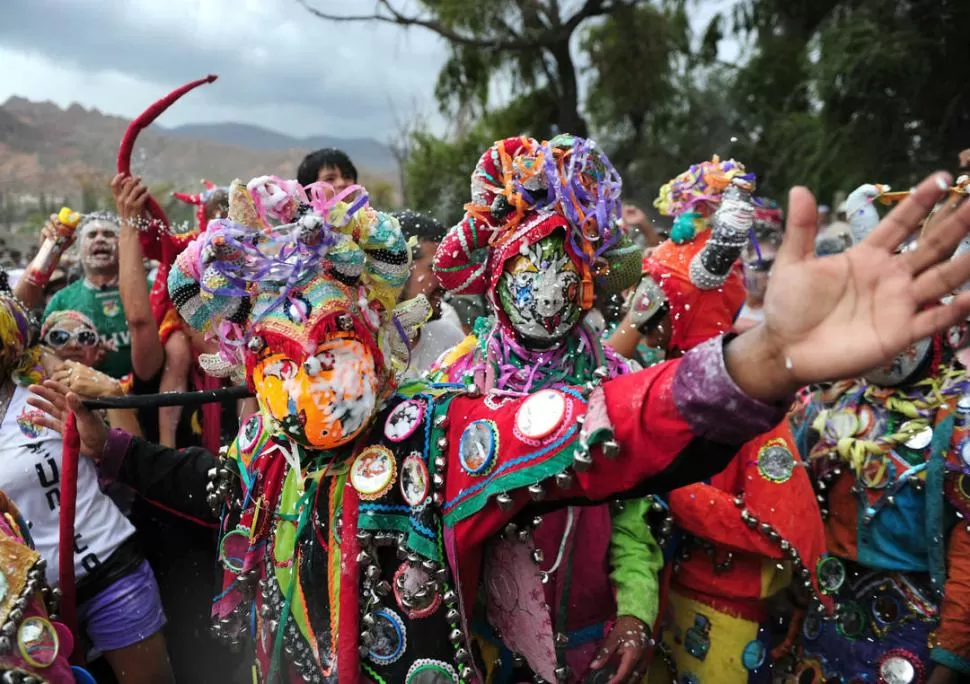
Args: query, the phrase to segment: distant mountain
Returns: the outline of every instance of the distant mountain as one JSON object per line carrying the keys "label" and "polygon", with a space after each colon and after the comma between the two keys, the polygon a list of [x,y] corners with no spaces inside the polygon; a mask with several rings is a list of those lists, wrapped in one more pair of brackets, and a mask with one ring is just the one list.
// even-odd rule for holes
{"label": "distant mountain", "polygon": [[387,146],[371,138],[340,138],[328,136],[317,136],[297,138],[254,125],[230,122],[213,124],[190,124],[164,129],[169,137],[207,141],[262,151],[314,150],[328,147],[341,149],[348,154],[357,166],[381,173],[393,173],[396,168],[396,162]]}
{"label": "distant mountain", "polygon": [[[299,163],[308,151],[327,146],[342,148],[354,161],[365,184],[382,181],[396,185],[397,177],[393,159],[388,149],[376,141],[367,139],[310,138],[301,140],[255,126],[230,123],[180,126],[170,130],[154,125],[139,136],[133,160],[133,170],[151,184],[168,183],[179,189],[196,190],[202,177],[226,184],[235,178],[247,179],[263,173],[294,177]],[[0,106],[0,193],[75,196],[92,183],[102,186],[114,174],[117,149],[129,121],[74,104],[65,110],[50,102],[35,102],[19,97],[13,97]]]}

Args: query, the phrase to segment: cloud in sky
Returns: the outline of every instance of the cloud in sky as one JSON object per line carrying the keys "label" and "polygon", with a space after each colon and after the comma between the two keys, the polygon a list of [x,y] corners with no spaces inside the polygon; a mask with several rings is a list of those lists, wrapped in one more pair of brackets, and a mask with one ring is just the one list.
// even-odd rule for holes
{"label": "cloud in sky", "polygon": [[[434,114],[433,87],[438,72],[447,55],[447,44],[429,32],[378,24],[329,23],[311,16],[294,0],[8,0],[0,26],[0,61],[5,75],[0,82],[0,102],[15,94],[64,106],[74,102],[131,118],[174,86],[213,72],[220,80],[185,97],[159,121],[164,125],[200,122],[236,121],[253,123],[297,135],[323,134],[384,139],[395,129],[395,119],[416,111]],[[365,11],[372,2],[316,0],[317,8],[342,12],[359,4]]]}

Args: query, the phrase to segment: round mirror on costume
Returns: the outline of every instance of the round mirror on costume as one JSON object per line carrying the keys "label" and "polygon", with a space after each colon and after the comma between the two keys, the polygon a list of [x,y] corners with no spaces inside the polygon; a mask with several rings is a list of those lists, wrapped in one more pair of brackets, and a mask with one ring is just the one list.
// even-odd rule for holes
{"label": "round mirror on costume", "polygon": [[253,382],[261,404],[286,436],[301,445],[317,449],[329,449],[344,445],[360,434],[377,405],[378,380],[373,353],[367,346],[352,336],[329,339],[318,345],[312,354],[299,361],[282,352],[267,348],[253,370]]}
{"label": "round mirror on costume", "polygon": [[559,233],[542,238],[530,246],[525,246],[515,255],[506,261],[498,283],[497,294],[500,305],[514,331],[524,340],[542,344],[552,343],[564,337],[582,318],[582,279],[579,268],[566,248],[564,235]]}

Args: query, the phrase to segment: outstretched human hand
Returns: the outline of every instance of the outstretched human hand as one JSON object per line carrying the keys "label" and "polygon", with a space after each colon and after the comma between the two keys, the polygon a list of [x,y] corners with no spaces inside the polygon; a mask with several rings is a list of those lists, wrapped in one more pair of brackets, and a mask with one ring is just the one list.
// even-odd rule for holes
{"label": "outstretched human hand", "polygon": [[855,377],[881,365],[912,344],[964,319],[970,311],[970,292],[960,293],[942,305],[939,299],[950,294],[970,278],[970,253],[949,259],[954,249],[970,228],[970,206],[966,202],[920,240],[916,249],[897,254],[897,248],[912,234],[951,184],[949,175],[940,172],[924,180],[914,192],[885,217],[867,239],[838,255],[815,257],[816,204],[808,189],[797,187],[791,191],[785,238],[777,254],[764,303],[765,323],[735,339],[727,347],[726,358],[730,374],[749,396],[768,401],[782,400],[802,386],[821,381]]}
{"label": "outstretched human hand", "polygon": [[45,414],[37,418],[38,423],[63,435],[64,423],[69,412],[75,412],[78,433],[80,440],[81,453],[96,460],[101,459],[108,432],[107,426],[101,418],[83,405],[80,398],[61,383],[49,379],[41,385],[32,385],[29,389],[33,395],[27,398],[28,403]]}
{"label": "outstretched human hand", "polygon": [[650,646],[649,629],[643,622],[633,616],[619,616],[590,666],[594,670],[603,668],[611,660],[618,662],[617,669],[606,684],[637,684],[643,679],[646,669],[646,661]]}

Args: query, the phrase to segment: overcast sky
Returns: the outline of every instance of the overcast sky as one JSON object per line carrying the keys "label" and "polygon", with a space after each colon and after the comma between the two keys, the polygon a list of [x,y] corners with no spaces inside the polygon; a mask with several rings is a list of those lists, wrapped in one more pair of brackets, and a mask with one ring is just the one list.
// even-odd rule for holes
{"label": "overcast sky", "polygon": [[[446,44],[431,32],[385,24],[328,23],[309,15],[296,0],[1,0],[4,9],[0,25],[0,103],[13,94],[66,106],[74,102],[131,118],[173,87],[213,72],[221,79],[190,94],[169,110],[159,122],[166,127],[186,123],[236,121],[256,124],[297,135],[327,134],[343,137],[373,137],[384,141],[395,129],[395,119],[417,111],[432,116],[435,129],[443,126],[432,97],[435,78],[446,57]],[[373,0],[312,0],[317,8],[336,12],[365,13],[374,7]]]}
{"label": "overcast sky", "polygon": [[[74,102],[131,118],[171,88],[209,73],[219,74],[220,80],[187,96],[163,116],[162,125],[202,122],[245,121],[297,135],[325,134],[385,138],[394,127],[394,107],[402,117],[417,106],[432,114],[435,110],[432,97],[435,78],[447,54],[444,43],[429,32],[376,24],[332,24],[312,17],[294,0],[2,0],[4,12],[0,24],[0,103],[13,94],[66,106]],[[320,9],[373,8],[371,0],[315,0]]]}

